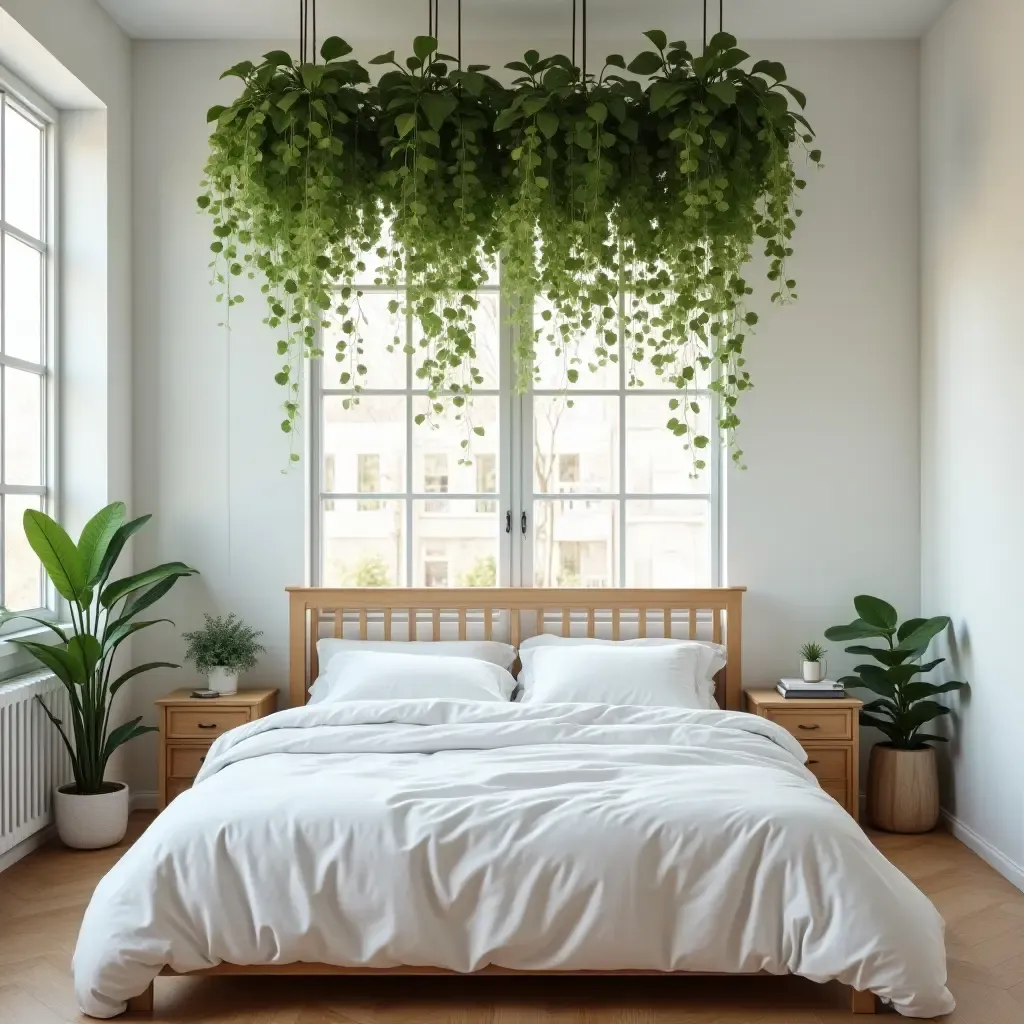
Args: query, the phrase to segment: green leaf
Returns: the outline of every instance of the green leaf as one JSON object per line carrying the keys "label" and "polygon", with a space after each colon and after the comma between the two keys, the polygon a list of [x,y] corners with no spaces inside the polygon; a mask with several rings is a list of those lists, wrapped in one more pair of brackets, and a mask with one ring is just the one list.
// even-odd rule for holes
{"label": "green leaf", "polygon": [[608,112],[606,105],[600,102],[596,102],[586,107],[586,113],[589,118],[598,124],[602,124],[606,120]]}
{"label": "green leaf", "polygon": [[789,85],[782,85],[781,88],[782,88],[792,95],[802,109],[806,108],[806,95],[798,89],[796,89]]}
{"label": "green leaf", "polygon": [[214,105],[208,109],[207,116],[207,122],[211,123],[218,120],[220,116],[227,108],[223,105]]}
{"label": "green leaf", "polygon": [[100,600],[104,607],[108,609],[118,601],[135,591],[159,582],[169,577],[187,576],[194,574],[195,570],[181,562],[163,563],[145,571],[112,583],[105,587],[101,593]]}
{"label": "green leaf", "polygon": [[659,110],[667,106],[671,100],[682,93],[682,88],[675,82],[667,80],[658,80],[653,83],[649,92],[650,108],[652,112]]}
{"label": "green leaf", "polygon": [[537,126],[545,137],[549,139],[555,135],[559,126],[559,120],[558,115],[548,110],[545,110],[538,113],[536,119]]}
{"label": "green leaf", "polygon": [[395,51],[391,50],[384,54],[379,55],[369,60],[368,63],[374,65],[381,65],[395,62]]}
{"label": "green leaf", "polygon": [[146,524],[152,518],[151,514],[146,514],[120,526],[113,535],[102,560],[97,578],[89,581],[91,586],[103,583],[108,577],[128,540]]}
{"label": "green leaf", "polygon": [[605,57],[605,65],[616,67],[622,69],[626,69],[626,63],[622,55],[618,54],[612,54]]}
{"label": "green leaf", "polygon": [[890,632],[896,629],[898,618],[898,614],[895,608],[883,600],[869,595],[859,595],[854,598],[854,605],[859,617],[873,627]]}
{"label": "green leaf", "polygon": [[338,36],[330,36],[323,42],[320,52],[321,56],[325,62],[333,61],[352,52],[352,48],[345,40]]}
{"label": "green leaf", "polygon": [[85,682],[84,678],[74,675],[79,663],[70,657],[67,650],[63,647],[48,645],[32,641],[10,638],[7,642],[24,649],[51,671],[65,686],[69,687]]}
{"label": "green leaf", "polygon": [[25,619],[36,623],[49,629],[57,635],[63,643],[67,643],[68,637],[62,628],[48,619],[29,614],[5,610],[0,611],[0,626],[6,625],[10,621],[17,619]]}
{"label": "green leaf", "polygon": [[105,655],[111,653],[129,636],[136,632],[156,624],[165,623],[174,624],[172,620],[165,618],[160,619],[131,622],[120,622],[104,639],[103,647]]}
{"label": "green leaf", "polygon": [[897,645],[897,649],[903,651],[923,651],[935,636],[945,631],[951,623],[948,616],[937,616],[926,620],[903,638]]}
{"label": "green leaf", "polygon": [[903,622],[899,627],[896,634],[898,643],[904,639],[920,626],[924,624],[927,620],[924,618],[911,618]]}
{"label": "green leaf", "polygon": [[951,708],[937,702],[928,700],[923,700],[916,703],[902,716],[902,720],[910,730],[917,729],[922,725],[951,713]]}
{"label": "green leaf", "polygon": [[91,679],[96,666],[102,656],[102,646],[94,635],[87,633],[82,633],[74,636],[69,640],[66,651],[69,658],[75,667],[73,675],[78,679],[87,680]]}
{"label": "green leaf", "polygon": [[159,668],[168,668],[175,669],[181,667],[175,663],[157,662],[149,662],[134,667],[125,672],[110,684],[110,691],[111,698],[125,684],[133,678],[143,673]]}
{"label": "green leaf", "polygon": [[43,512],[28,508],[23,515],[23,525],[27,540],[39,559],[58,593],[68,601],[74,602],[87,585],[85,569],[82,559],[74,543],[61,526]]}
{"label": "green leaf", "polygon": [[[255,66],[249,59],[236,64],[224,72],[220,76],[221,80],[228,77],[237,77],[243,80],[255,70]],[[207,119],[212,121],[212,118]]]}
{"label": "green leaf", "polygon": [[77,546],[79,554],[85,569],[87,585],[94,586],[98,578],[98,573],[109,545],[118,528],[123,525],[126,513],[126,505],[119,501],[110,504],[94,515],[87,523],[83,529]]}
{"label": "green leaf", "polygon": [[660,55],[652,51],[642,51],[628,64],[628,70],[634,74],[643,75],[651,75],[656,73],[662,69],[663,65],[663,61]]}
{"label": "green leaf", "polygon": [[127,619],[133,617],[143,610],[153,605],[170,591],[176,583],[184,574],[176,574],[167,577],[126,603],[122,611],[122,618]]}
{"label": "green leaf", "polygon": [[707,86],[707,91],[727,105],[733,105],[736,103],[737,93],[736,87],[734,83],[727,81],[719,81],[711,84]]}
{"label": "green leaf", "polygon": [[493,126],[495,131],[499,132],[508,128],[521,118],[522,114],[520,110],[507,107],[498,114]]}
{"label": "green leaf", "polygon": [[781,63],[767,60],[762,60],[755,63],[751,70],[751,74],[763,74],[774,81],[779,82],[783,81],[786,77],[786,72],[784,67]]}
{"label": "green leaf", "polygon": [[659,50],[664,51],[668,44],[666,33],[657,29],[648,30],[643,33]]}
{"label": "green leaf", "polygon": [[437,48],[437,43],[435,38],[430,36],[421,35],[414,38],[413,43],[413,51],[416,57],[425,62]]}
{"label": "green leaf", "polygon": [[887,632],[873,626],[862,620],[858,619],[849,624],[830,627],[824,631],[824,635],[827,640],[839,642],[866,638],[888,636]]}
{"label": "green leaf", "polygon": [[396,131],[399,138],[404,138],[412,131],[416,124],[416,117],[415,113],[406,112],[397,116],[395,120]]}
{"label": "green leaf", "polygon": [[294,65],[294,61],[290,53],[284,50],[273,50],[263,55],[263,61],[267,66],[272,67],[286,66],[290,67]]}
{"label": "green leaf", "polygon": [[448,116],[457,108],[458,103],[455,97],[449,94],[429,93],[421,97],[420,104],[432,128],[439,132]]}
{"label": "green leaf", "polygon": [[102,759],[104,764],[118,747],[132,739],[149,732],[154,732],[158,731],[155,727],[141,726],[142,716],[138,716],[134,719],[125,723],[110,731],[103,748]]}
{"label": "green leaf", "polygon": [[276,102],[279,109],[286,112],[292,108],[295,104],[304,94],[298,90],[294,90],[286,93]]}

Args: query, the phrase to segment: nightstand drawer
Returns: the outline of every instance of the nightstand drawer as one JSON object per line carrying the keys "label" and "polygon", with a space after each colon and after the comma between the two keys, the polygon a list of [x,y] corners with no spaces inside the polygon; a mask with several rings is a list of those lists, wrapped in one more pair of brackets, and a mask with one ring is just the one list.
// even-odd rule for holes
{"label": "nightstand drawer", "polygon": [[178,779],[166,779],[166,802],[168,803],[176,797],[191,788],[192,780]]}
{"label": "nightstand drawer", "polygon": [[198,773],[204,761],[209,750],[209,746],[179,746],[169,745],[167,749],[167,773],[169,778],[193,780]]}
{"label": "nightstand drawer", "polygon": [[828,783],[841,783],[844,787],[849,776],[849,764],[851,749],[848,745],[839,747],[807,747],[808,760],[806,765],[824,787]]}
{"label": "nightstand drawer", "polygon": [[779,724],[801,741],[834,740],[848,740],[852,738],[853,715],[850,710],[840,709],[833,711],[825,709],[785,709],[774,707],[768,710],[767,717]]}
{"label": "nightstand drawer", "polygon": [[200,738],[211,741],[230,729],[250,721],[250,714],[248,708],[182,708],[172,707],[167,710],[168,733],[169,738]]}
{"label": "nightstand drawer", "polygon": [[848,790],[846,782],[822,782],[821,785],[822,790],[835,800],[855,818],[857,817],[856,810],[852,809],[848,806]]}

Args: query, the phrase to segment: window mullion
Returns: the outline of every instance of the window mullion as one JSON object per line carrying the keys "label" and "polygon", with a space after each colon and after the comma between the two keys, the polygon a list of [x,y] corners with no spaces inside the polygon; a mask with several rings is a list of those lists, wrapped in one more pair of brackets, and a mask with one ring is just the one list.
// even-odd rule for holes
{"label": "window mullion", "polygon": [[413,436],[413,400],[412,395],[413,373],[413,319],[406,292],[405,296],[406,318],[406,391],[405,406],[406,428],[406,471],[404,512],[405,536],[405,585],[413,587],[414,549],[413,526],[414,522],[412,497],[414,473]]}

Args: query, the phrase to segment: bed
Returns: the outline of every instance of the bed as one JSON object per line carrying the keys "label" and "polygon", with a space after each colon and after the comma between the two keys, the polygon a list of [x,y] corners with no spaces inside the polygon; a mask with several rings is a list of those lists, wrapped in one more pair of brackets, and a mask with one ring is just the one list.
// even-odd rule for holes
{"label": "bed", "polygon": [[[776,724],[741,712],[742,587],[689,590],[388,590],[290,589],[290,709],[232,731],[215,742],[194,788],[174,801],[99,884],[83,921],[73,965],[81,1009],[96,1018],[152,1010],[154,977],[160,974],[792,974],[849,987],[852,1013],[874,1013],[881,997],[908,1016],[930,1017],[949,1012],[942,920],[927,899],[874,848],[851,817],[818,788],[797,743]],[[318,639],[506,641],[517,648],[529,637],[549,633],[616,640],[675,637],[721,644],[728,659],[713,681],[719,711],[581,704],[404,700],[306,704],[319,673]]]}

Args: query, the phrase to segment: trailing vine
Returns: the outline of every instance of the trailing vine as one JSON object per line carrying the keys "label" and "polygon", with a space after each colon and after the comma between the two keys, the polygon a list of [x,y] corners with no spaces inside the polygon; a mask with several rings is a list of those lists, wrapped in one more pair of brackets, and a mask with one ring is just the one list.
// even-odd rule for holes
{"label": "trailing vine", "polygon": [[820,163],[802,94],[787,83],[783,65],[762,60],[745,70],[748,56],[728,33],[715,34],[699,56],[655,29],[644,34],[652,45],[629,62],[612,53],[598,74],[584,74],[567,56],[529,52],[506,67],[516,75],[506,88],[481,65],[463,67],[428,35],[415,38],[412,55],[399,63],[393,51],[368,62],[386,68],[375,84],[340,37],[324,41],[321,64],[298,63],[282,50],[228,69],[244,86],[234,105],[211,108],[211,150],[199,205],[214,214],[213,275],[229,308],[243,299],[232,280],[242,274],[260,278],[283,362],[276,378],[286,389],[282,430],[294,436],[300,404],[301,359],[320,356],[321,329],[335,325],[338,381],[358,393],[367,363],[359,287],[371,251],[381,263],[377,283],[396,289],[390,311],[413,316],[412,346],[398,336],[391,342],[415,355],[416,374],[432,399],[420,422],[453,406],[469,423],[473,387],[481,383],[474,318],[478,290],[494,273],[500,251],[502,288],[514,318],[516,385],[524,388],[537,376],[541,345],[562,362],[566,385],[577,383],[581,370],[624,360],[630,384],[676,388],[667,426],[705,467],[702,393],[717,395],[718,425],[733,444],[740,397],[752,385],[744,350],[758,315],[747,307],[752,288],[743,272],[756,243],[763,244],[774,303],[795,298],[796,284],[785,269],[798,216],[795,198],[805,184],[793,167],[794,146],[804,145],[811,163]]}

